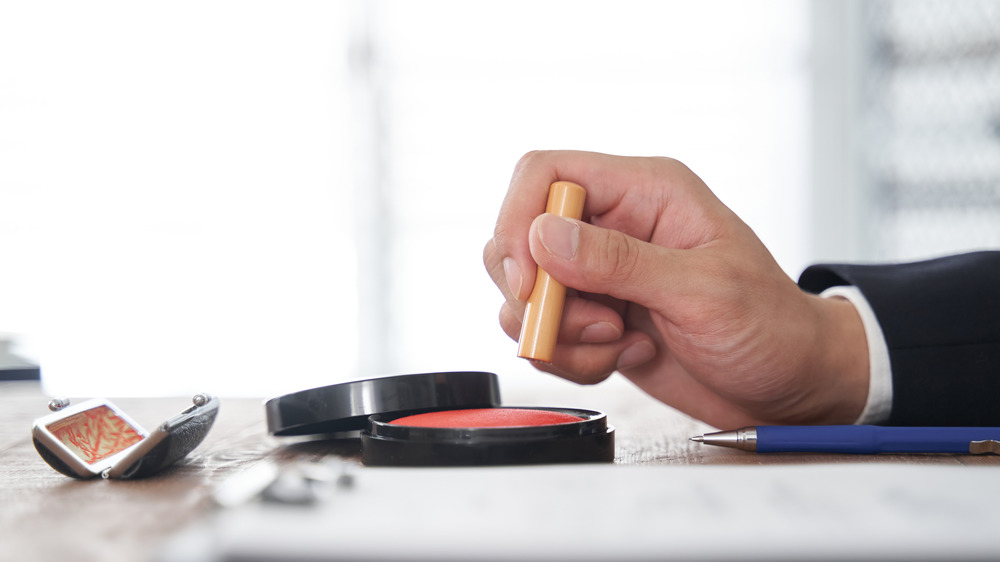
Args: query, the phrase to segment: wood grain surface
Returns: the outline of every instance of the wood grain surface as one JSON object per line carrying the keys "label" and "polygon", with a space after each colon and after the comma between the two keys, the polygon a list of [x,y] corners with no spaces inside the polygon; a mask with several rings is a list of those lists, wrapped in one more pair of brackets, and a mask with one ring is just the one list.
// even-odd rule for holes
{"label": "wood grain surface", "polygon": [[[153,478],[135,481],[73,480],[54,471],[40,459],[31,442],[30,430],[33,420],[47,413],[46,400],[37,382],[0,382],[0,468],[3,472],[0,499],[0,560],[67,560],[136,561],[149,560],[159,544],[183,526],[214,509],[210,501],[211,490],[221,481],[266,459],[280,465],[334,455],[356,462],[361,457],[358,440],[318,441],[277,439],[267,435],[262,399],[223,398],[219,417],[205,441],[182,463]],[[999,456],[947,455],[871,455],[755,454],[700,445],[687,439],[713,429],[653,400],[619,378],[588,388],[559,383],[543,390],[527,387],[503,391],[505,405],[539,405],[590,408],[604,411],[616,429],[616,464],[711,465],[744,465],[830,463],[911,463],[953,465],[1000,465]],[[189,397],[171,398],[110,398],[146,428],[151,428],[188,406]]]}

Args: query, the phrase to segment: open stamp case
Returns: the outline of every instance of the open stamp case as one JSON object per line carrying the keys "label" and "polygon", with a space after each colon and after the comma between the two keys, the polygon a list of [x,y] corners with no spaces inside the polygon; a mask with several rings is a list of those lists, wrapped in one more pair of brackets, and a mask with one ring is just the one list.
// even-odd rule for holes
{"label": "open stamp case", "polygon": [[92,399],[76,405],[68,405],[68,401],[53,400],[48,407],[55,412],[35,420],[32,431],[33,441],[37,451],[52,468],[65,475],[82,479],[100,476],[104,478],[125,479],[146,477],[158,473],[184,457],[200,444],[214,423],[219,407],[219,399],[205,394],[197,394],[192,400],[193,404],[149,433],[111,402],[103,399]]}
{"label": "open stamp case", "polygon": [[[498,376],[490,372],[465,371],[409,374],[354,381],[300,391],[268,400],[265,405],[269,434],[276,436],[296,436],[360,438],[362,462],[370,466],[468,466],[600,462],[612,462],[614,458],[614,427],[609,425],[605,413],[591,410],[535,407],[505,408],[501,406]],[[487,416],[502,410],[511,411],[524,419],[543,414],[562,414],[572,420],[554,423],[517,423],[487,426],[476,423],[470,425],[423,427],[406,424],[406,418],[423,414],[446,413],[446,417],[483,414]]]}

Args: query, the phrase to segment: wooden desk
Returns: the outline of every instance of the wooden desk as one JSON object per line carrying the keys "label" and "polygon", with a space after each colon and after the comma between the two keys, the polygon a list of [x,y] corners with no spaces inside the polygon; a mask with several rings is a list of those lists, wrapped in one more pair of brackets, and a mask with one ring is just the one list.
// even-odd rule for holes
{"label": "wooden desk", "polygon": [[[281,465],[300,460],[315,460],[331,454],[350,459],[359,458],[359,445],[354,442],[313,442],[293,444],[267,436],[261,399],[223,399],[216,425],[203,443],[185,462],[151,479],[136,481],[73,480],[55,472],[42,461],[31,444],[30,429],[33,420],[47,413],[46,400],[36,382],[0,382],[0,560],[99,560],[107,562],[148,560],[166,538],[212,509],[208,498],[214,485],[266,458]],[[616,428],[617,464],[692,465],[728,465],[862,463],[932,464],[960,467],[967,465],[1000,465],[999,456],[947,455],[759,455],[695,444],[687,438],[711,429],[656,402],[619,379],[594,387],[580,387],[559,381],[541,391],[535,388],[503,390],[505,404],[585,407],[605,411]],[[186,407],[189,398],[111,399],[146,428],[150,428]]]}

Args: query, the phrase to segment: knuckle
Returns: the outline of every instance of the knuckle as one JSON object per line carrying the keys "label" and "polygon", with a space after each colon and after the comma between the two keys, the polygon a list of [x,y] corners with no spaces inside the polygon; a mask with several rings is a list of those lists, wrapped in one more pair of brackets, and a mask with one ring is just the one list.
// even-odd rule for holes
{"label": "knuckle", "polygon": [[[483,252],[485,257],[488,253],[491,256],[507,256],[510,252],[510,248],[516,245],[514,241],[516,238],[512,226],[503,221],[498,221],[494,229],[494,234],[491,240],[487,241],[487,245]],[[526,232],[522,236],[527,239]]]}
{"label": "knuckle", "polygon": [[484,246],[483,251],[483,262],[487,269],[491,269],[495,261],[499,261],[495,258],[498,254],[496,244],[494,239],[490,239]]}
{"label": "knuckle", "polygon": [[500,286],[504,275],[503,271],[502,260],[494,243],[491,241],[486,244],[483,253],[483,263],[487,272],[494,283]]}
{"label": "knuckle", "polygon": [[689,167],[681,161],[671,157],[661,156],[653,157],[652,161],[655,165],[662,166],[663,168],[677,172],[686,173],[690,172]]}
{"label": "knuckle", "polygon": [[533,150],[523,154],[516,164],[510,182],[511,186],[517,184],[521,178],[530,177],[534,174],[538,174],[547,169],[551,169],[554,174],[554,169],[557,163],[560,159],[560,151],[546,150]]}
{"label": "knuckle", "polygon": [[545,153],[545,151],[533,150],[522,155],[515,166],[515,176],[522,172],[524,169],[532,167]]}
{"label": "knuckle", "polygon": [[650,161],[656,163],[666,166],[674,166],[681,163],[674,158],[666,156],[653,156]]}
{"label": "knuckle", "polygon": [[601,248],[597,255],[601,262],[598,267],[598,271],[602,272],[611,281],[631,279],[636,275],[638,269],[640,250],[638,240],[617,232],[610,232],[608,236],[603,239]]}

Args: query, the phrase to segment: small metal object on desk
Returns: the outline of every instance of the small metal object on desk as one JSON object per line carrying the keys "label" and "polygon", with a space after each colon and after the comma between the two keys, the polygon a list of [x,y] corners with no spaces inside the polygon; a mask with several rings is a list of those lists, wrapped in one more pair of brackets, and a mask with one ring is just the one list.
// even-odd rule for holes
{"label": "small metal object on desk", "polygon": [[277,478],[261,492],[261,500],[268,503],[275,503],[289,505],[310,505],[316,503],[318,497],[312,481],[306,478],[296,470],[283,469],[279,474]]}
{"label": "small metal object on desk", "polygon": [[53,412],[57,412],[69,406],[71,402],[69,398],[54,398],[48,402],[48,409]]}
{"label": "small metal object on desk", "polygon": [[994,440],[983,440],[981,441],[974,441],[970,442],[969,451],[972,454],[995,454],[1000,455],[1000,441]]}
{"label": "small metal object on desk", "polygon": [[262,461],[250,468],[222,482],[212,493],[212,498],[219,507],[231,508],[258,500],[268,503],[295,505],[309,505],[326,498],[335,490],[351,489],[354,484],[354,476],[351,471],[351,462],[329,459],[319,462],[299,462],[280,468],[274,463],[269,461]]}
{"label": "small metal object on desk", "polygon": [[217,506],[229,508],[237,506],[251,501],[256,498],[277,479],[280,473],[278,466],[270,461],[260,461],[251,467],[239,473],[227,478],[214,488],[211,494],[212,499]]}

